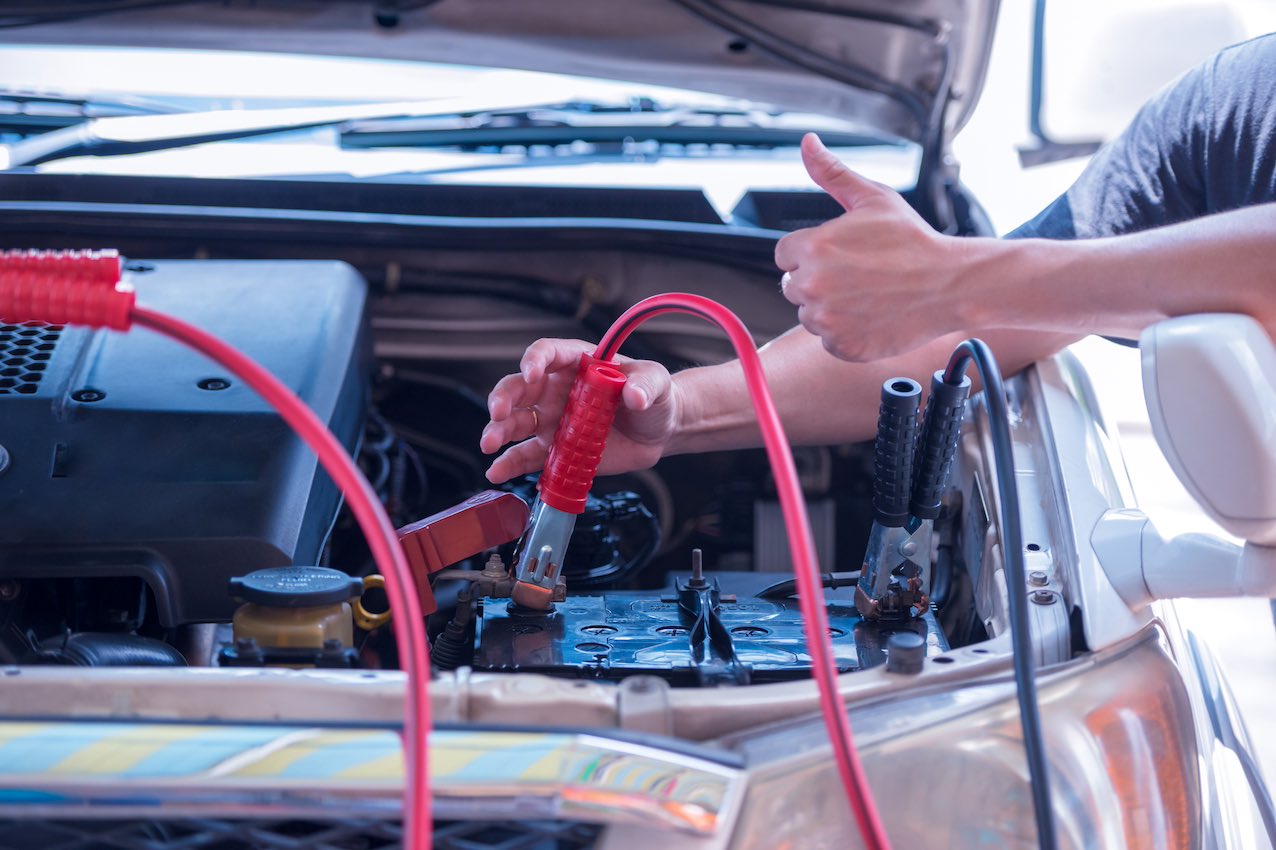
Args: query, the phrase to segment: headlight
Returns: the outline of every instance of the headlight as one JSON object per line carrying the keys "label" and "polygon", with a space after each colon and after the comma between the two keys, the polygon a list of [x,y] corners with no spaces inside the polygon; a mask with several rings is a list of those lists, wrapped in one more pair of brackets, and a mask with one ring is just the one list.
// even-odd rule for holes
{"label": "headlight", "polygon": [[[1197,846],[1201,828],[1202,808],[1195,733],[1188,696],[1178,671],[1153,631],[1135,641],[1041,680],[1040,697],[1060,847],[1081,850],[1152,848],[1176,850]],[[1037,848],[1036,833],[1013,684],[1004,682],[895,700],[852,710],[852,722],[872,789],[894,845],[901,848]],[[731,846],[734,850],[815,850],[861,846],[820,724],[803,722],[734,742],[746,753],[752,778]]]}

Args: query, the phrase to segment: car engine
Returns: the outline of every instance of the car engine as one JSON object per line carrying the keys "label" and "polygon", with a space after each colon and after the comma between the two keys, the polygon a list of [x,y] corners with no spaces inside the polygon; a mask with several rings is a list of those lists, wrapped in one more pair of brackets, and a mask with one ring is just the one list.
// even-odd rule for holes
{"label": "car engine", "polygon": [[[396,357],[395,333],[413,326],[344,262],[311,260],[134,260],[124,278],[145,302],[184,318],[240,348],[283,380],[357,457],[399,530],[431,613],[427,626],[436,667],[616,680],[636,674],[658,675],[674,686],[739,686],[811,675],[776,491],[761,451],[669,458],[653,470],[598,479],[575,524],[552,605],[537,611],[512,600],[510,573],[538,484],[533,476],[490,490],[476,440],[487,417],[484,395],[499,373],[438,346],[434,359]],[[262,400],[201,357],[149,332],[124,334],[28,323],[0,326],[0,622],[0,662],[20,664],[393,668],[397,660],[383,594],[364,540],[314,456]],[[855,586],[872,526],[872,446],[797,448],[795,455],[822,565],[834,658],[843,673],[887,662],[887,641],[902,633],[923,656],[982,638],[958,542],[960,497],[946,492],[924,552],[931,590],[914,616],[865,618],[856,605]],[[677,368],[681,359],[646,342],[646,352]],[[446,318],[433,327],[442,337],[451,329]]]}

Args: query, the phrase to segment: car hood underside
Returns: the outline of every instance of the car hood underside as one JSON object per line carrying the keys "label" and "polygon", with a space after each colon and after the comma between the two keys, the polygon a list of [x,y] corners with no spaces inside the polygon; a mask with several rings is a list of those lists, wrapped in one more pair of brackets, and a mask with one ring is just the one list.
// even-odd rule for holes
{"label": "car hood underside", "polygon": [[530,3],[525,0],[442,0],[420,4],[299,0],[231,1],[154,6],[6,29],[9,43],[226,49],[398,59],[524,69],[694,89],[748,99],[790,112],[815,113],[846,119],[903,139],[941,145],[966,121],[977,100],[986,71],[998,0],[918,0],[904,4],[862,0],[654,0],[638,3],[609,0],[556,0],[552,3]]}

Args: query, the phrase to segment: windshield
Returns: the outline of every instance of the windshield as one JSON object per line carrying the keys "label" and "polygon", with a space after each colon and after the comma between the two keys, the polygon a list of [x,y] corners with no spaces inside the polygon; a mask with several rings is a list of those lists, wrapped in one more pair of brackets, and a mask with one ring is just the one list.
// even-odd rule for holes
{"label": "windshield", "polygon": [[[872,178],[902,190],[915,185],[920,156],[917,147],[848,122],[815,115],[783,113],[763,104],[690,90],[536,72],[386,60],[195,50],[7,46],[0,49],[0,140],[11,155],[8,166],[52,173],[226,177],[321,177],[463,183],[701,188],[719,210],[729,210],[748,189],[810,189],[795,146],[804,131],[820,131],[844,158]],[[190,120],[214,112],[214,133],[206,121],[189,131]],[[260,127],[244,127],[262,116],[272,117]]]}

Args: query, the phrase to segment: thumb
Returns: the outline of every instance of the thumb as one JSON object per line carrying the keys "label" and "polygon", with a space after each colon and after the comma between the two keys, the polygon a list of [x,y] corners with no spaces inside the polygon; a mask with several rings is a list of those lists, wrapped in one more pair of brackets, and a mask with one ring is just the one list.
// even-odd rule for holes
{"label": "thumb", "polygon": [[880,193],[879,185],[858,175],[841,162],[835,155],[826,148],[816,134],[808,133],[803,137],[801,147],[802,158],[809,175],[816,184],[848,211],[868,198]]}
{"label": "thumb", "polygon": [[625,373],[627,379],[622,398],[626,407],[635,412],[645,411],[668,396],[671,389],[671,376],[665,368],[656,362],[638,360],[616,365]]}

